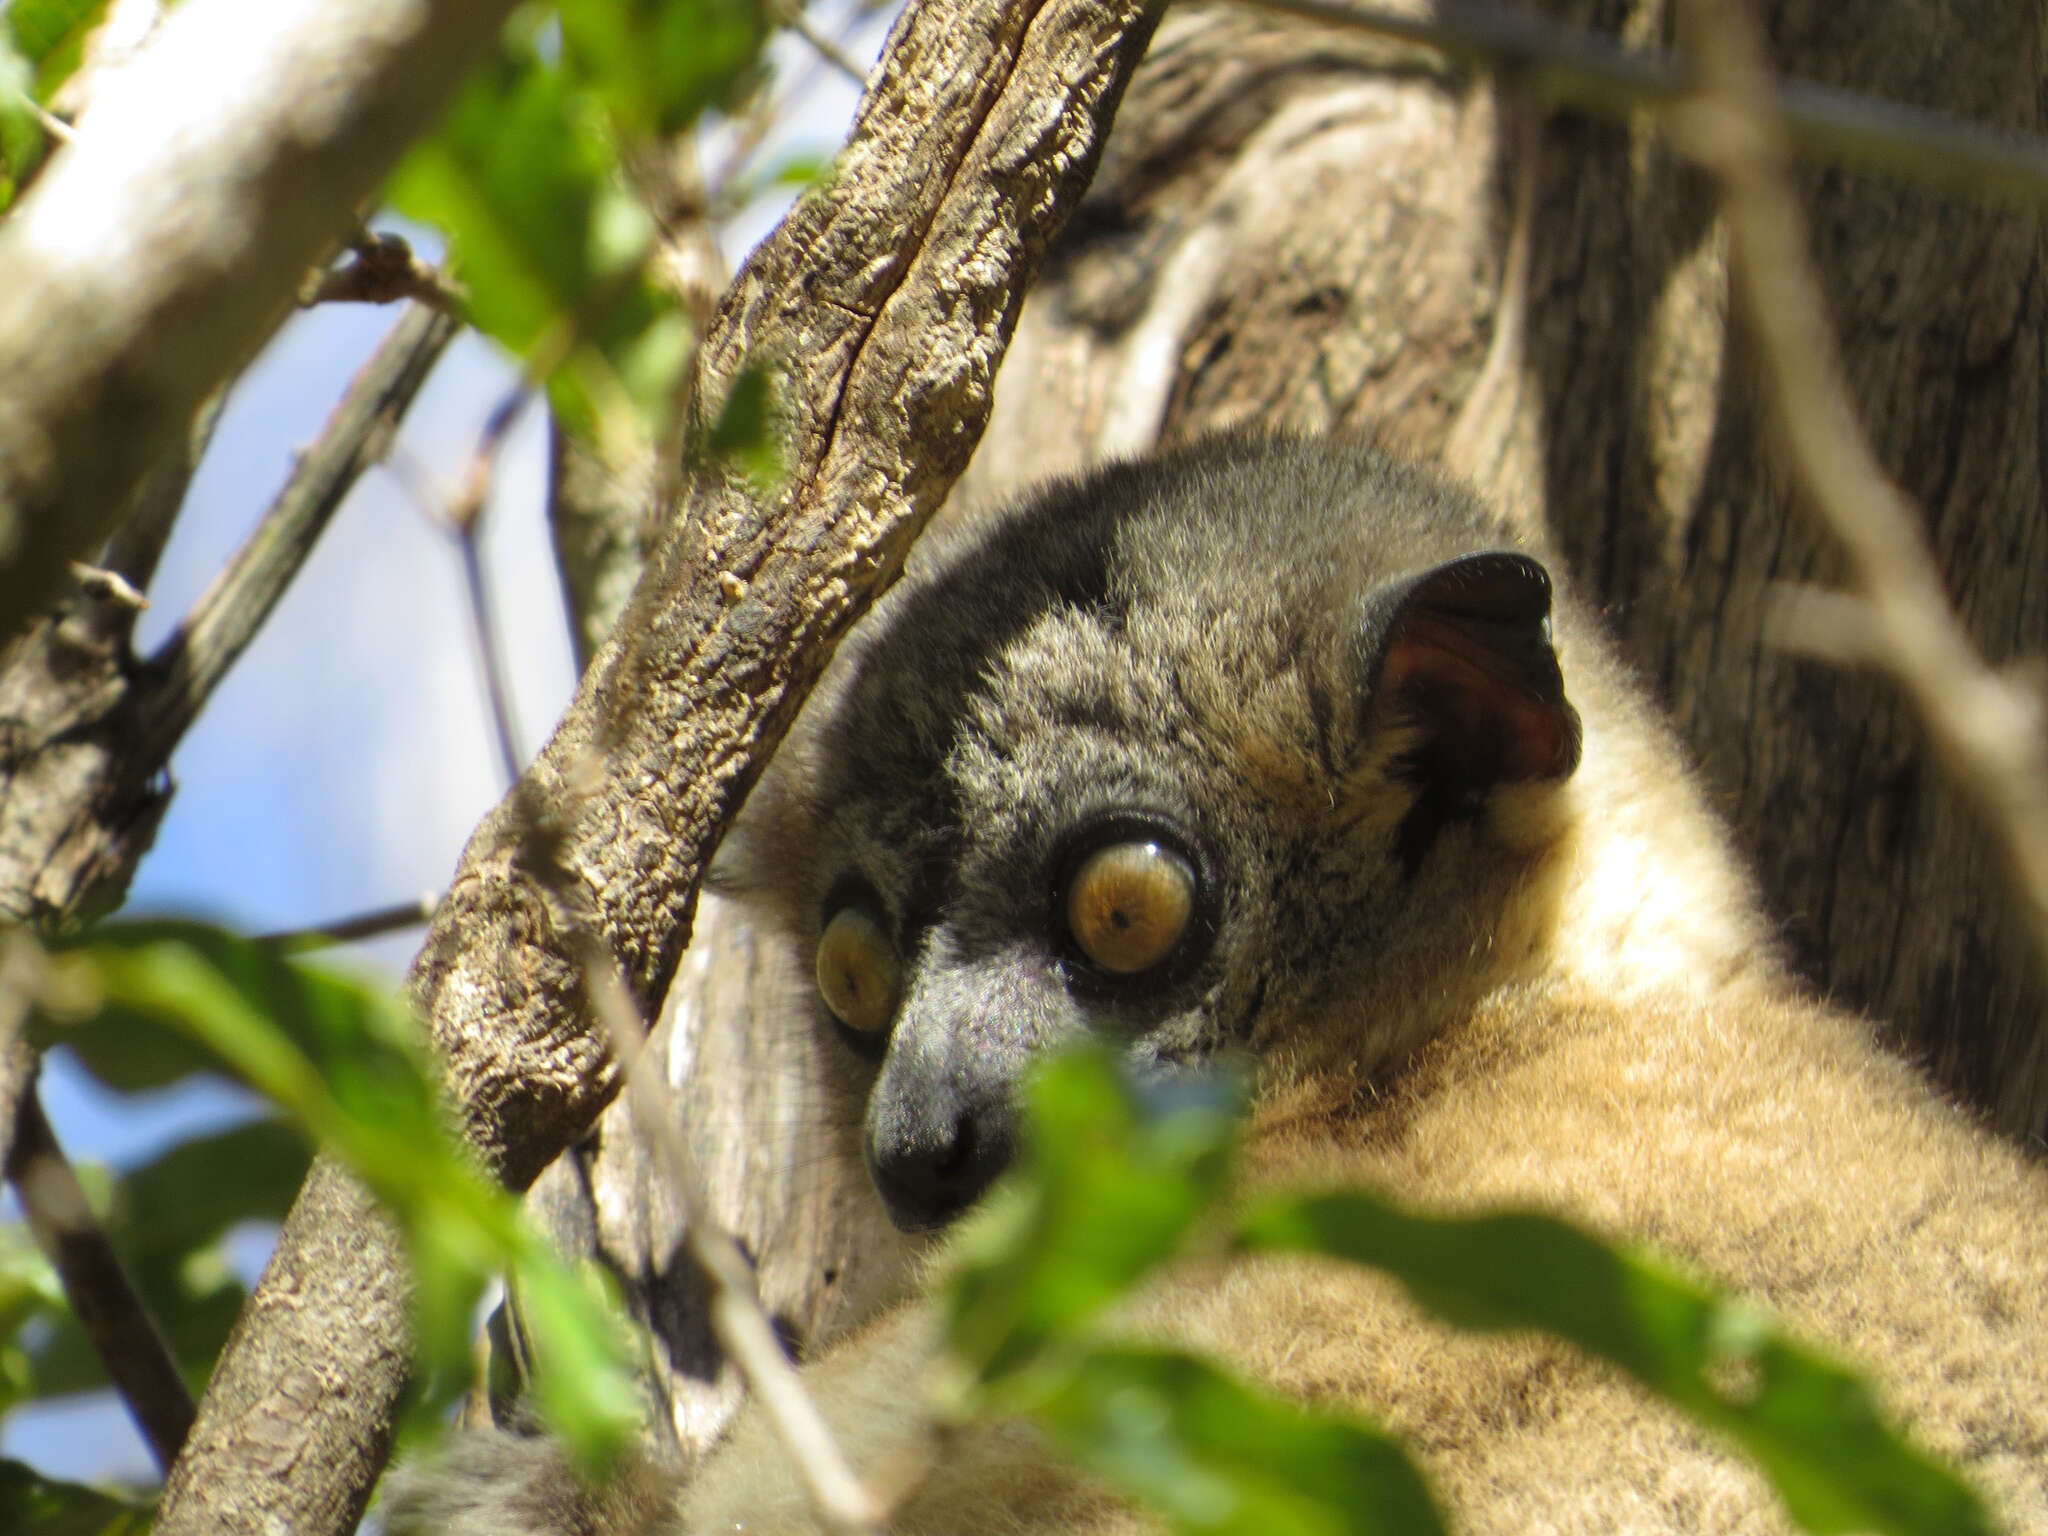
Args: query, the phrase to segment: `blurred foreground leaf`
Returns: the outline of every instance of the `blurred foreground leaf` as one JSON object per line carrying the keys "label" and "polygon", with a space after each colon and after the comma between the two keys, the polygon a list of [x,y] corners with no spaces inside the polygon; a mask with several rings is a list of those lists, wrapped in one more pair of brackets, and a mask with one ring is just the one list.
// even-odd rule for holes
{"label": "blurred foreground leaf", "polygon": [[761,489],[774,490],[787,474],[781,435],[776,430],[773,374],[767,368],[752,360],[743,365],[733,382],[718,416],[704,438],[703,451],[706,457],[730,462]]}
{"label": "blurred foreground leaf", "polygon": [[1382,1269],[1401,1282],[1419,1304],[1453,1325],[1476,1330],[1541,1329],[1616,1365],[1696,1419],[1733,1439],[1771,1479],[1795,1520],[1813,1532],[1989,1533],[1982,1505],[1964,1484],[1884,1425],[1868,1390],[1856,1375],[1794,1342],[1758,1310],[1726,1299],[1647,1258],[1607,1244],[1556,1219],[1527,1213],[1439,1219],[1416,1215],[1366,1191],[1346,1191],[1268,1202],[1244,1217],[1239,1231],[1247,1248],[1321,1253]]}
{"label": "blurred foreground leaf", "polygon": [[9,43],[34,69],[32,90],[36,100],[47,103],[58,88],[79,66],[86,40],[102,20],[110,0],[12,0],[0,10],[0,43]]}
{"label": "blurred foreground leaf", "polygon": [[27,61],[10,46],[5,30],[0,28],[0,214],[9,208],[23,183],[43,156],[45,133],[31,100],[32,70]]}
{"label": "blurred foreground leaf", "polygon": [[1104,1310],[1176,1250],[1225,1186],[1241,1090],[1222,1077],[1136,1081],[1099,1047],[1061,1055],[1038,1071],[1028,1091],[1025,1149],[1018,1167],[963,1235],[947,1301],[950,1351],[976,1374],[969,1402],[982,1411],[1027,1415],[1049,1431],[1078,1462],[1159,1510],[1176,1531],[1266,1536],[1360,1536],[1369,1532],[1434,1536],[1442,1530],[1422,1480],[1398,1445],[1373,1428],[1339,1413],[1315,1413],[1240,1383],[1195,1358],[1103,1341],[1091,1329]]}
{"label": "blurred foreground leaf", "polygon": [[1062,1054],[1037,1072],[1028,1090],[1024,1152],[1017,1172],[961,1235],[948,1300],[948,1339],[952,1352],[987,1380],[1017,1369],[1049,1345],[1073,1336],[1179,1246],[1189,1227],[1222,1191],[1240,1098],[1236,1085],[1215,1076],[1139,1085],[1099,1049]]}
{"label": "blurred foreground leaf", "polygon": [[725,105],[748,80],[766,37],[769,8],[756,0],[563,0],[560,9],[564,50],[579,75],[606,104],[615,123],[632,132],[652,136],[672,134],[692,124],[707,108]]}
{"label": "blurred foreground leaf", "polygon": [[[1230,1096],[1180,1080],[1142,1086],[1097,1046],[1047,1064],[1028,1090],[1023,1157],[961,1237],[959,1267],[947,1295],[950,1349],[971,1374],[968,1407],[1035,1418],[1077,1461],[1151,1504],[1179,1531],[1344,1533],[1442,1530],[1422,1480],[1399,1447],[1362,1422],[1280,1401],[1195,1359],[1103,1338],[1094,1327],[1108,1306],[1178,1248],[1228,1178]],[[1775,1484],[1793,1517],[1811,1531],[1977,1536],[1990,1528],[1969,1489],[1882,1424],[1869,1391],[1854,1374],[1792,1341],[1770,1320],[1646,1258],[1547,1216],[1519,1213],[1443,1219],[1416,1215],[1372,1193],[1349,1192],[1260,1199],[1231,1224],[1239,1250],[1317,1254],[1385,1270],[1440,1319],[1467,1329],[1548,1331],[1610,1362],[1740,1446]]]}
{"label": "blurred foreground leaf", "polygon": [[61,1285],[52,1267],[34,1245],[24,1225],[11,1223],[0,1227],[0,1413],[39,1392],[39,1374],[32,1363],[26,1346],[39,1334],[46,1335],[69,1313]]}
{"label": "blurred foreground leaf", "polygon": [[[263,944],[193,922],[110,924],[53,958],[39,1043],[67,1042],[96,1063],[160,1049],[154,1036],[169,1029],[207,1048],[219,1065],[269,1099],[362,1178],[400,1226],[413,1261],[419,1342],[424,1368],[420,1414],[429,1417],[458,1392],[472,1369],[468,1341],[473,1309],[487,1279],[502,1270],[552,1302],[533,1325],[538,1394],[555,1411],[550,1424],[581,1463],[595,1468],[617,1453],[638,1422],[638,1410],[613,1319],[593,1287],[571,1273],[522,1221],[512,1196],[484,1181],[452,1140],[438,1095],[438,1078],[409,1011],[379,988],[314,967]],[[201,1163],[223,1150],[217,1145],[187,1154]],[[234,1209],[232,1198],[214,1207],[215,1217]],[[160,1227],[174,1247],[180,1233]]]}
{"label": "blurred foreground leaf", "polygon": [[1309,1536],[1366,1536],[1370,1533],[1436,1534],[1444,1530],[1425,1485],[1397,1441],[1342,1415],[1315,1413],[1233,1380],[1206,1362],[1173,1352],[1104,1347],[1085,1353],[1033,1409],[1076,1461],[1137,1493],[1181,1531],[1263,1536],[1286,1531]]}
{"label": "blurred foreground leaf", "polygon": [[151,1510],[88,1487],[46,1479],[19,1462],[0,1459],[0,1530],[12,1536],[143,1536],[150,1526]]}

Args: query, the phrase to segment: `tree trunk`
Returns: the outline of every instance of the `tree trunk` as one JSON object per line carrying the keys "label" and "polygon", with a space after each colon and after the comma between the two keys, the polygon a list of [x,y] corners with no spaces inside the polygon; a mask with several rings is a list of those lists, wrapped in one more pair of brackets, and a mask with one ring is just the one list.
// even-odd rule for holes
{"label": "tree trunk", "polygon": [[[1730,331],[1726,259],[1709,187],[1649,128],[1556,113],[1525,137],[1493,84],[1330,29],[1220,9],[1174,13],[1136,80],[1098,181],[1026,311],[969,486],[992,495],[1041,470],[1237,422],[1373,431],[1409,452],[1447,459],[1512,511],[1545,520],[1579,584],[1674,714],[1713,794],[1757,868],[1793,955],[1817,987],[1886,1020],[1947,1081],[2028,1138],[2048,1132],[2042,979],[1977,820],[1931,769],[1914,725],[1886,683],[1774,652],[1763,628],[1772,583],[1839,583],[1841,561],[1796,506],[1741,338]],[[1802,175],[1817,256],[1864,419],[1889,469],[1922,508],[1941,569],[1980,645],[1995,663],[2038,653],[2048,630],[2048,527],[2041,522],[2042,236],[2034,213],[1940,198],[1871,176],[1811,167]],[[2040,132],[2043,13],[2005,0],[1962,10],[1919,0],[1781,0],[1767,8],[1779,70],[2015,131]],[[1525,317],[1499,304],[1518,166],[1538,146]],[[1668,6],[1627,0],[1550,9],[1639,46],[1672,45]]]}

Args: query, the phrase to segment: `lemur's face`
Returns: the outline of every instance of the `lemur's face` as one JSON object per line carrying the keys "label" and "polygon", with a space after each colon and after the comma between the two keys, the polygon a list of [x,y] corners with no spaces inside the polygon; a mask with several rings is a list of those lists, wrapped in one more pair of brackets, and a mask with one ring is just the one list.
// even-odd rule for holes
{"label": "lemur's face", "polygon": [[[1332,483],[1372,492],[1443,491],[1351,450],[1235,441],[1069,486],[1021,509],[890,599],[804,727],[791,762],[778,766],[755,878],[780,883],[783,915],[814,960],[820,1011],[871,1075],[863,1127],[868,1165],[894,1221],[908,1230],[943,1226],[974,1201],[1012,1156],[1018,1086],[1040,1051],[1086,1032],[1117,1039],[1136,1061],[1169,1070],[1234,1045],[1258,1047],[1266,1017],[1298,1010],[1365,964],[1441,828],[1469,817],[1496,783],[1570,773],[1578,738],[1548,642],[1549,583],[1541,567],[1520,553],[1462,553],[1498,539],[1459,504],[1450,543],[1388,538],[1385,568],[1350,547],[1328,551],[1322,571],[1301,568],[1300,509],[1327,503]],[[1336,526],[1351,547],[1375,536],[1371,497]]]}

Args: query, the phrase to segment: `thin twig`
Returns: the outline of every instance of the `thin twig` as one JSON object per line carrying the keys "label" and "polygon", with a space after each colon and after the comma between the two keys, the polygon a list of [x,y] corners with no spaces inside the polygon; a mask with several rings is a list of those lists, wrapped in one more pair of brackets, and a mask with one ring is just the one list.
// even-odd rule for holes
{"label": "thin twig", "polygon": [[1704,93],[1674,124],[1680,143],[1720,178],[1737,276],[1737,288],[1805,499],[1841,543],[1870,618],[1862,633],[1875,658],[1905,692],[1949,771],[1990,816],[2043,958],[2048,958],[2048,758],[2041,697],[2031,685],[1988,669],[1949,604],[1921,531],[1922,516],[1884,472],[1859,426],[1827,315],[1827,303],[1808,256],[1803,219],[1786,170],[1788,144],[1775,115],[1762,39],[1747,8],[1722,0],[1685,0],[1693,37],[1699,38]]}
{"label": "thin twig", "polygon": [[865,75],[841,52],[818,46],[818,57],[807,67],[796,72],[779,93],[765,87],[755,92],[736,128],[735,135],[717,171],[708,179],[705,206],[707,220],[715,225],[735,215],[748,198],[735,196],[744,172],[767,137],[785,116],[786,107],[807,97],[821,65],[828,63],[850,73],[856,85],[865,86]]}
{"label": "thin twig", "polygon": [[20,1030],[40,982],[42,954],[24,930],[16,929],[0,942],[0,1093],[0,1158],[36,1243],[59,1276],[72,1312],[148,1443],[160,1468],[167,1471],[192,1427],[196,1406],[169,1346],[96,1216],[40,1105],[35,1086],[38,1064]]}
{"label": "thin twig", "polygon": [[161,1330],[128,1275],[107,1234],[94,1215],[76,1173],[64,1155],[32,1088],[21,1106],[5,1169],[35,1240],[60,1277],[72,1311],[147,1442],[160,1469],[167,1471],[189,1433],[197,1408]]}
{"label": "thin twig", "polygon": [[295,929],[273,931],[259,936],[256,941],[294,950],[316,948],[365,940],[430,922],[441,900],[440,893],[429,892],[407,902],[395,903],[325,924]]}
{"label": "thin twig", "polygon": [[532,395],[533,384],[524,378],[502,396],[486,420],[458,488],[448,496],[435,496],[423,477],[401,468],[401,475],[419,506],[454,535],[465,582],[466,606],[497,745],[508,786],[518,783],[521,771],[520,739],[512,703],[509,677],[481,558],[479,536],[495,461],[509,428]]}
{"label": "thin twig", "polygon": [[[531,795],[521,794],[528,833],[520,853],[533,869],[547,872],[541,881],[580,970],[591,1011],[621,1069],[634,1131],[659,1162],[664,1184],[682,1206],[685,1248],[708,1284],[706,1315],[716,1339],[750,1389],[798,1471],[817,1517],[836,1536],[881,1536],[883,1510],[847,1459],[788,1355],[759,1298],[749,1264],[730,1235],[715,1224],[707,1208],[666,1077],[646,1044],[650,1030],[613,955],[575,893],[574,877],[560,863],[560,823],[584,797],[571,790],[566,810],[550,814]],[[604,770],[594,757],[571,775],[572,782],[596,782]]]}
{"label": "thin twig", "polygon": [[457,542],[465,583],[468,611],[493,723],[493,732],[508,786],[518,783],[522,766],[510,692],[510,686],[481,561],[475,521],[467,522],[458,527]]}
{"label": "thin twig", "polygon": [[71,570],[80,592],[94,603],[136,614],[148,609],[149,599],[120,570],[72,562]]}
{"label": "thin twig", "polygon": [[[1698,93],[1698,75],[1690,59],[1630,49],[1609,38],[1562,27],[1492,5],[1445,4],[1429,17],[1393,13],[1329,0],[1241,0],[1258,8],[1421,45],[1450,58],[1479,66],[1512,66],[1529,90],[1557,104],[1619,116],[1646,110],[1666,114],[1679,110]],[[1792,144],[1808,157],[1883,173],[1935,188],[2032,205],[2048,204],[2048,141],[1975,127],[1949,116],[1801,81],[1777,81],[1770,102]]]}
{"label": "thin twig", "polygon": [[45,107],[26,92],[16,92],[18,99],[26,103],[44,131],[61,144],[69,144],[75,141],[76,133],[73,125]]}
{"label": "thin twig", "polygon": [[289,480],[252,535],[149,664],[159,679],[143,709],[145,740],[168,751],[263,624],[361,473],[384,456],[400,421],[432,367],[459,328],[452,318],[421,306],[409,308],[372,359],[357,376],[316,444],[301,456]]}

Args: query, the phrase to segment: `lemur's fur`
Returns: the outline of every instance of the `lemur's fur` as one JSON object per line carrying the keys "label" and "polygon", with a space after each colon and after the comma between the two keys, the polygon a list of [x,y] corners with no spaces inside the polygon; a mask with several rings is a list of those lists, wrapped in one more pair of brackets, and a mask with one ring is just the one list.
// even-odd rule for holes
{"label": "lemur's fur", "polygon": [[[1057,485],[926,555],[848,647],[744,820],[725,878],[804,957],[837,905],[868,902],[902,955],[901,1000],[877,1063],[846,1055],[871,1162],[899,1222],[935,1226],[979,1190],[1008,1148],[1010,1091],[1036,1051],[1089,1029],[1163,1069],[1246,1046],[1261,1064],[1246,1180],[1287,1185],[1366,1181],[1436,1210],[1531,1203],[1660,1247],[1867,1367],[1912,1437],[1965,1467],[2012,1529],[2048,1535],[2048,1176],[1874,1044],[1869,1026],[1807,999],[1778,964],[1749,888],[1667,732],[1579,608],[1550,598],[1542,567],[1507,534],[1456,489],[1359,446],[1233,436]],[[1302,1399],[1353,1403],[1405,1435],[1461,1531],[1702,1531],[1782,1529],[1772,1495],[1737,1456],[1605,1370],[1543,1339],[1459,1336],[1425,1320],[1384,1280],[1334,1264],[1266,1258],[1192,1267],[1155,1286],[1130,1309],[1130,1327],[1201,1350]],[[1062,931],[1056,888],[1076,835],[1127,821],[1179,841],[1203,880],[1200,951],[1151,982],[1090,978]],[[997,1535],[1150,1529],[1015,1426],[970,1431],[901,1509],[895,1531]],[[643,1483],[604,1512],[555,1494],[551,1530],[812,1530],[794,1475],[750,1421],[671,1504]],[[929,1319],[915,1304],[878,1320],[811,1368],[818,1394],[858,1459],[881,1456],[917,1422]],[[420,1529],[520,1530],[503,1477],[412,1495]],[[542,1503],[546,1448],[497,1440],[470,1452]]]}

